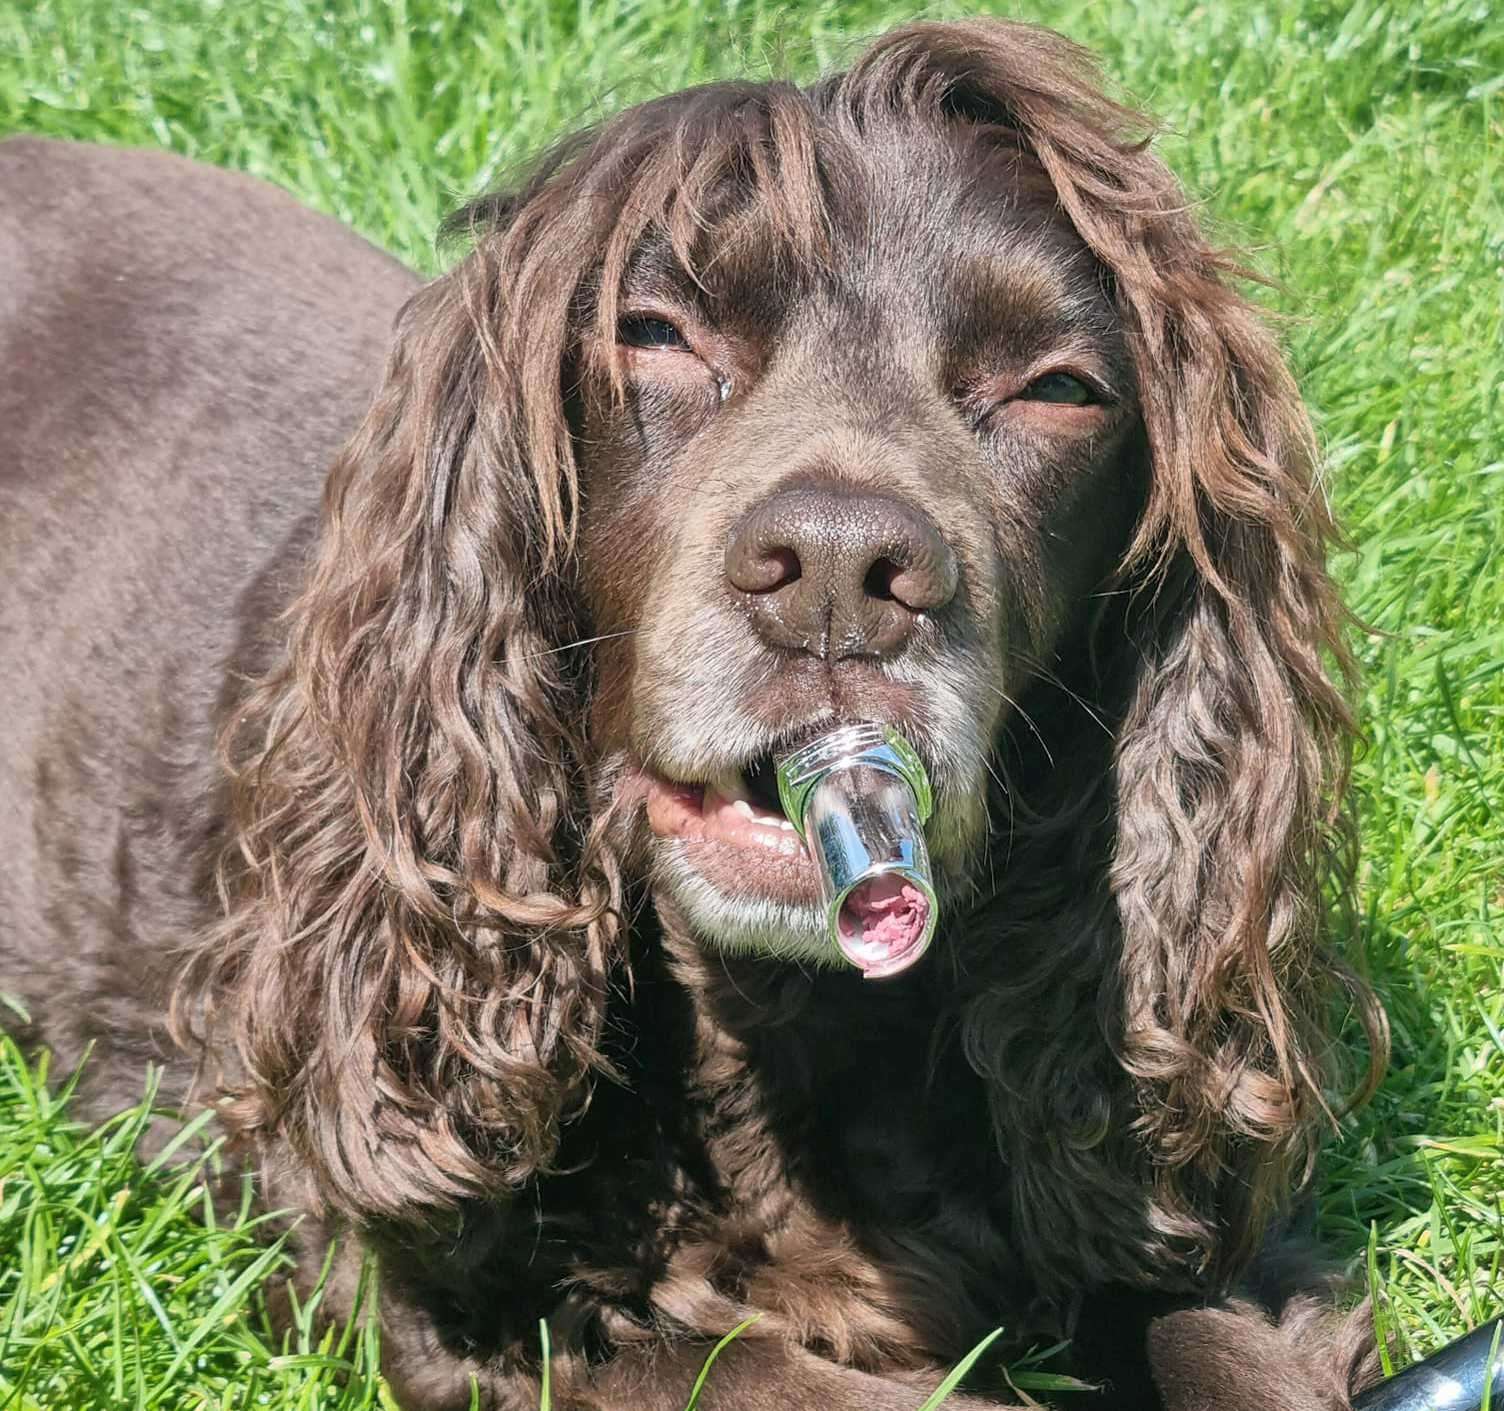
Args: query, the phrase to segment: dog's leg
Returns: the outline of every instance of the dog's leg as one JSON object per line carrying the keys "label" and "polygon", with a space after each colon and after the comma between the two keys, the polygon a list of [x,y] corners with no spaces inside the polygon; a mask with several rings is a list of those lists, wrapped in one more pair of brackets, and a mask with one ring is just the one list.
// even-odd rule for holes
{"label": "dog's leg", "polygon": [[[696,1407],[702,1411],[917,1411],[943,1377],[942,1370],[878,1376],[837,1364],[783,1340],[753,1335],[728,1343],[710,1367]],[[380,1280],[381,1365],[397,1405],[405,1411],[468,1411],[477,1404],[486,1411],[539,1411],[541,1390],[537,1374],[478,1352],[467,1354],[454,1338],[440,1335],[432,1309],[389,1268]],[[685,1411],[696,1380],[716,1344],[705,1340],[654,1340],[622,1346],[605,1361],[593,1362],[568,1347],[569,1334],[554,1323],[555,1349],[551,1364],[550,1405],[557,1411]],[[347,1237],[330,1260],[327,1231],[307,1216],[292,1234],[291,1248],[301,1267],[289,1277],[305,1298],[321,1282],[323,1315],[339,1323],[355,1315],[360,1300],[362,1248],[359,1240]],[[943,1402],[943,1411],[1023,1411],[1011,1403],[958,1393]],[[277,1286],[269,1299],[274,1324],[287,1327],[292,1311],[287,1289]]]}
{"label": "dog's leg", "polygon": [[[938,1371],[927,1376],[882,1377],[835,1364],[802,1349],[772,1340],[745,1338],[726,1346],[711,1368],[697,1404],[699,1411],[888,1411],[917,1411],[942,1377]],[[592,1373],[588,1383],[567,1389],[562,1400],[556,1395],[553,1403],[570,1411],[683,1411],[711,1345],[683,1343],[625,1352]],[[946,1411],[1007,1411],[1008,1403],[957,1393],[942,1403]]]}
{"label": "dog's leg", "polygon": [[[741,1340],[725,1348],[710,1368],[695,1407],[701,1411],[918,1411],[942,1375],[883,1377],[840,1366],[801,1349],[769,1340]],[[550,1405],[557,1411],[684,1411],[713,1343],[683,1342],[629,1348],[595,1367],[566,1356],[555,1357],[551,1370]],[[401,1353],[384,1359],[395,1398],[404,1411],[469,1411],[474,1393],[484,1411],[538,1411],[541,1391],[536,1375],[498,1369],[462,1359],[417,1327],[397,1329],[384,1317],[383,1349],[395,1334]],[[1007,1403],[957,1393],[943,1403],[944,1411],[1024,1411]]]}
{"label": "dog's leg", "polygon": [[1153,1376],[1167,1411],[1347,1411],[1353,1394],[1375,1379],[1371,1320],[1366,1304],[1345,1317],[1323,1300],[1298,1296],[1284,1305],[1277,1319],[1255,1303],[1232,1299],[1218,1306],[1180,1310],[1153,1320],[1148,1326],[1147,1349]]}

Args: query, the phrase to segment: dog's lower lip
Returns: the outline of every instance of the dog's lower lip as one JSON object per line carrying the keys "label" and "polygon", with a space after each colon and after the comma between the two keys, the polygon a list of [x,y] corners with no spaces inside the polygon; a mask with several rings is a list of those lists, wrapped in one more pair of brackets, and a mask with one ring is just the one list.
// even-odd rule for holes
{"label": "dog's lower lip", "polygon": [[819,877],[798,833],[777,816],[747,800],[729,799],[709,785],[679,783],[649,772],[646,777],[646,809],[649,826],[657,837],[677,847],[680,859],[729,899],[769,900],[802,905],[819,905]]}

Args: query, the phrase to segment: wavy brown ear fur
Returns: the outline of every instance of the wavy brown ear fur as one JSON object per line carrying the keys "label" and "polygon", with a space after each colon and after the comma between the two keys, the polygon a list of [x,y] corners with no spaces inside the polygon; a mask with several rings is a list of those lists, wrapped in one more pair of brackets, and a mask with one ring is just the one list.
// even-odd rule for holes
{"label": "wavy brown ear fur", "polygon": [[622,959],[620,866],[607,845],[609,808],[593,814],[586,743],[588,660],[574,587],[578,476],[564,396],[581,378],[581,329],[593,319],[601,347],[614,347],[619,285],[640,238],[654,228],[690,268],[717,212],[722,240],[768,220],[793,258],[817,246],[822,234],[804,98],[788,84],[719,84],[643,104],[555,146],[516,192],[480,199],[452,223],[477,241],[469,257],[405,308],[383,390],[329,478],[320,548],[305,589],[292,608],[287,662],[254,690],[226,733],[237,846],[221,872],[227,919],[197,950],[179,990],[177,1029],[233,1046],[229,1120],[247,1131],[284,1134],[314,1173],[327,1202],[353,1217],[410,1220],[519,1182],[551,1159],[560,1123],[607,1066],[598,1049],[610,969]]}
{"label": "wavy brown ear fur", "polygon": [[572,290],[522,266],[516,246],[492,234],[454,272],[419,292],[403,312],[383,389],[327,481],[321,542],[304,591],[293,606],[287,662],[256,689],[227,732],[239,846],[221,871],[228,918],[199,950],[182,994],[220,1038],[227,1030],[239,1079],[226,1112],[239,1128],[284,1133],[311,1167],[328,1202],[350,1215],[408,1218],[518,1179],[549,1160],[559,1122],[600,1063],[596,1045],[617,938],[618,878],[614,861],[585,824],[581,680],[562,648],[578,637],[569,576],[575,473],[559,393]]}
{"label": "wavy brown ear fur", "polygon": [[[1331,983],[1349,988],[1370,1037],[1370,1086],[1383,1066],[1387,1040],[1377,1003],[1323,943],[1322,887],[1346,884],[1347,828],[1342,807],[1351,723],[1337,680],[1346,668],[1340,601],[1324,565],[1333,526],[1314,474],[1314,435],[1277,346],[1253,308],[1228,285],[1238,268],[1204,239],[1172,174],[1147,148],[1145,120],[1106,98],[1089,55],[1049,32],[981,23],[913,26],[880,39],[841,83],[853,95],[889,90],[958,120],[992,126],[1039,161],[1072,223],[1103,265],[1132,344],[1150,462],[1145,509],[1122,571],[1132,601],[1112,787],[1115,830],[1105,841],[1106,884],[1061,889],[1087,899],[1056,913],[1033,975],[1018,972],[970,1008],[967,1041],[974,1063],[999,1081],[1000,1135],[1041,1127],[1061,1135],[1028,1153],[1011,1151],[1020,1221],[1046,1256],[1082,1230],[1075,1258],[1124,1281],[1225,1282],[1248,1262],[1280,1200],[1307,1172],[1327,1103]],[[1024,1007],[1051,1013],[1070,1003],[1095,1006],[1117,1075],[1077,1037],[1025,1042]],[[1082,976],[1110,973],[1106,992],[1087,995]],[[1044,868],[1059,874],[1059,845]],[[1100,1110],[1116,1088],[1117,1112]]]}

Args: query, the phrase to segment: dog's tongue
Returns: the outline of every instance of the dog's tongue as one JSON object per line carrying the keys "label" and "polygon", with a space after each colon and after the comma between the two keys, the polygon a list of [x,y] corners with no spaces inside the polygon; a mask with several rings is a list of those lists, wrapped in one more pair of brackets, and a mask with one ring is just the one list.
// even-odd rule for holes
{"label": "dog's tongue", "polygon": [[918,958],[917,944],[924,934],[929,911],[929,902],[917,888],[899,876],[885,875],[861,883],[849,894],[840,911],[837,931],[841,951],[870,978],[898,973]]}

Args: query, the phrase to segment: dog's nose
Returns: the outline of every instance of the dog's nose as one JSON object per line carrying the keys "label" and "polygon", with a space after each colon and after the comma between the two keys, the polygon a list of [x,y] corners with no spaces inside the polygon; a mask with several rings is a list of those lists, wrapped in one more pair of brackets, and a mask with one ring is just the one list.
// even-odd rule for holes
{"label": "dog's nose", "polygon": [[769,645],[833,660],[851,656],[891,656],[905,646],[921,615],[942,608],[955,594],[958,576],[955,556],[933,520],[918,507],[890,496],[836,486],[810,486],[780,491],[747,512],[731,534],[724,563],[727,580],[748,606],[757,632]]}

